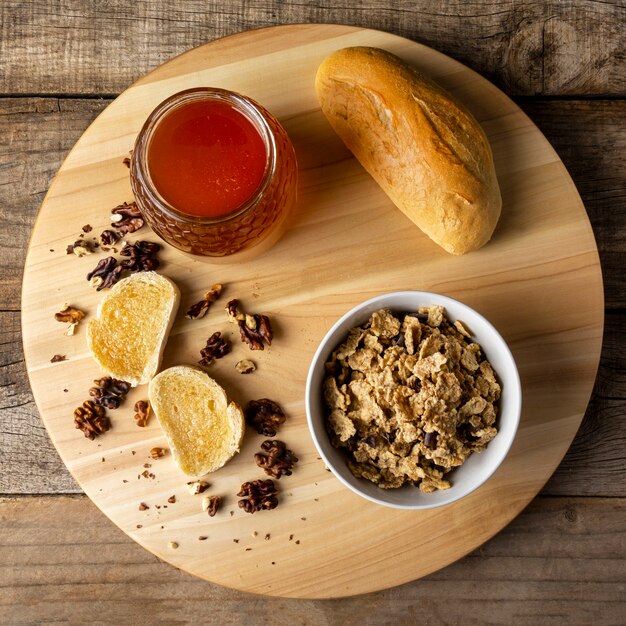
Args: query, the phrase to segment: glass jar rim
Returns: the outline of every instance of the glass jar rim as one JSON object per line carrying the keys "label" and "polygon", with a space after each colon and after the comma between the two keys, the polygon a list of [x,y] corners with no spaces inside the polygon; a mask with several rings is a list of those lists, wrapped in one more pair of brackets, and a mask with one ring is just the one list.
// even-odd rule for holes
{"label": "glass jar rim", "polygon": [[[137,137],[131,159],[131,170],[150,198],[160,211],[176,220],[201,225],[211,225],[224,224],[239,217],[253,207],[264,194],[272,179],[276,170],[276,148],[274,135],[265,117],[263,107],[250,98],[239,93],[221,88],[207,87],[196,87],[177,92],[164,100],[150,113]],[[262,179],[253,194],[237,208],[225,215],[217,217],[198,216],[180,211],[164,199],[152,181],[148,165],[148,150],[152,136],[160,121],[177,107],[200,100],[209,100],[228,103],[252,123],[263,141],[267,155],[266,164]]]}

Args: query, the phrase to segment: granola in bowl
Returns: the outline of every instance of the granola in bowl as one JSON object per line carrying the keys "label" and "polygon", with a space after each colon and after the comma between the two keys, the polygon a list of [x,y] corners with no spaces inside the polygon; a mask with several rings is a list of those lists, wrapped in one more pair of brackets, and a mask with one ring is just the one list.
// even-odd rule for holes
{"label": "granola in bowl", "polygon": [[[314,353],[307,378],[305,397],[308,427],[321,461],[338,482],[369,502],[397,509],[416,510],[430,509],[455,502],[480,488],[504,462],[515,439],[522,411],[522,386],[511,348],[492,324],[476,310],[455,299],[429,291],[395,291],[375,296],[352,307],[331,326]],[[488,489],[480,493],[494,495]]]}
{"label": "granola in bowl", "polygon": [[435,305],[400,314],[385,307],[374,311],[366,323],[352,328],[326,361],[323,389],[326,428],[332,445],[346,453],[350,470],[355,477],[362,477],[385,489],[395,489],[408,484],[417,486],[424,494],[451,488],[450,472],[464,463],[472,453],[482,451],[497,434],[498,403],[501,393],[501,387],[494,369],[481,348],[461,322],[448,320],[443,305]]}

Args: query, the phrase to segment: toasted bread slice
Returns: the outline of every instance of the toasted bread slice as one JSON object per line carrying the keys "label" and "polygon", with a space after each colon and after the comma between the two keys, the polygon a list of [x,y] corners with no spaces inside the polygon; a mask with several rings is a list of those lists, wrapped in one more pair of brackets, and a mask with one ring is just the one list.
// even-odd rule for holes
{"label": "toasted bread slice", "polygon": [[213,472],[224,465],[239,451],[245,429],[244,414],[237,404],[229,401],[223,388],[201,369],[190,366],[175,366],[161,372],[150,382],[149,389],[150,404],[168,440],[174,461],[185,474],[197,477]]}
{"label": "toasted bread slice", "polygon": [[166,341],[178,308],[180,296],[178,288],[172,281],[154,272],[138,272],[118,282],[100,302],[96,318],[91,320],[87,329],[88,346],[94,358],[105,373],[129,383],[133,386],[148,383],[158,370]]}

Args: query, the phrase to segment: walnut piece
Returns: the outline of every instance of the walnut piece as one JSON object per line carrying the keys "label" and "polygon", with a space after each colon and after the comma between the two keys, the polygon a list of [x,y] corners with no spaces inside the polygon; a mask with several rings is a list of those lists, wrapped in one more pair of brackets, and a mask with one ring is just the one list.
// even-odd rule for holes
{"label": "walnut piece", "polygon": [[75,428],[82,430],[85,436],[91,440],[109,430],[111,426],[109,418],[106,415],[106,409],[102,406],[95,403],[94,401],[89,400],[84,402],[82,406],[74,409],[74,420]]}
{"label": "walnut piece", "polygon": [[239,299],[231,299],[227,304],[225,308],[228,316],[229,321],[236,324],[240,321],[245,321],[245,314],[239,310]]}
{"label": "walnut piece", "polygon": [[100,260],[96,266],[91,272],[87,274],[87,280],[91,282],[92,286],[96,287],[97,291],[111,287],[120,280],[122,272],[124,268],[119,265],[117,259],[111,256]]}
{"label": "walnut piece", "polygon": [[291,476],[293,465],[299,460],[292,451],[287,448],[284,442],[277,440],[266,440],[261,445],[262,450],[267,454],[260,453],[254,454],[254,459],[257,465],[268,475],[279,480],[282,475]]}
{"label": "walnut piece", "polygon": [[76,328],[81,320],[85,317],[86,313],[68,304],[65,304],[61,311],[55,314],[55,320],[61,322],[69,324],[64,334],[69,337],[74,334]]}
{"label": "walnut piece", "polygon": [[64,355],[59,354],[55,354],[50,360],[51,363],[55,363],[65,361],[67,360],[67,357]]}
{"label": "walnut piece", "polygon": [[151,408],[148,402],[143,400],[135,402],[134,409],[135,412],[134,419],[138,427],[145,427],[148,422],[151,410]]}
{"label": "walnut piece", "polygon": [[125,202],[115,207],[111,211],[111,225],[123,236],[129,233],[135,232],[144,226],[144,220],[141,213],[137,207],[134,201],[130,204]]}
{"label": "walnut piece", "polygon": [[197,495],[203,493],[210,485],[209,483],[201,480],[196,481],[192,481],[187,483],[188,488],[191,495]]}
{"label": "walnut piece", "polygon": [[246,513],[253,513],[257,511],[274,509],[278,505],[278,501],[276,487],[272,479],[265,480],[257,480],[243,483],[237,496],[241,498],[238,502],[238,506],[243,509]]}
{"label": "walnut piece", "polygon": [[108,229],[103,231],[100,235],[100,242],[102,246],[112,246],[120,239],[120,235],[112,230]]}
{"label": "walnut piece", "polygon": [[239,329],[242,342],[246,343],[251,350],[263,350],[265,345],[270,346],[273,338],[273,332],[269,318],[267,316],[258,314],[248,314],[241,310],[237,299],[233,299],[226,305],[226,310],[230,321],[237,324]]}
{"label": "walnut piece", "polygon": [[90,241],[82,239],[77,239],[74,243],[67,246],[66,250],[67,254],[74,254],[80,258],[87,255],[93,254],[94,250],[94,246]]}
{"label": "walnut piece", "polygon": [[221,337],[221,333],[217,331],[211,335],[207,341],[206,346],[200,352],[202,358],[198,363],[201,365],[206,366],[210,365],[215,360],[221,358],[231,351],[231,345],[229,341]]}
{"label": "walnut piece", "polygon": [[221,502],[221,496],[217,495],[208,495],[203,497],[202,502],[202,510],[208,513],[209,517],[214,517],[219,509]]}
{"label": "walnut piece", "polygon": [[120,262],[121,267],[132,273],[143,271],[155,271],[160,265],[160,261],[155,257],[161,248],[159,243],[147,241],[138,241],[133,244],[127,243],[120,251],[120,255],[128,258]]}
{"label": "walnut piece", "polygon": [[235,368],[239,373],[244,374],[248,374],[253,372],[256,370],[256,366],[252,360],[244,359],[237,362]]}
{"label": "walnut piece", "polygon": [[189,319],[200,319],[207,313],[211,305],[220,295],[223,287],[221,284],[214,284],[209,291],[205,292],[203,299],[190,307],[185,315]]}
{"label": "walnut piece", "polygon": [[280,406],[275,402],[266,398],[250,401],[245,411],[246,422],[253,427],[258,433],[267,437],[275,437],[279,428],[286,421],[286,415]]}
{"label": "walnut piece", "polygon": [[117,409],[121,405],[130,389],[130,384],[126,382],[108,376],[100,379],[93,380],[96,386],[89,389],[89,393],[96,403],[109,409]]}
{"label": "walnut piece", "polygon": [[166,449],[159,447],[152,447],[149,453],[150,458],[155,459],[155,460],[162,457],[166,454]]}

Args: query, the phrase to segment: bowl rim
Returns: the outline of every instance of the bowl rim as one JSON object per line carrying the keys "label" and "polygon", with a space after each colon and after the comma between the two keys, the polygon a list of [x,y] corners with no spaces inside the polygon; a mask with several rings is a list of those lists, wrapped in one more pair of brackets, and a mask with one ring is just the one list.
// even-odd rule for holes
{"label": "bowl rim", "polygon": [[[454,298],[434,292],[418,290],[398,290],[383,293],[369,298],[352,307],[333,324],[320,341],[310,363],[305,386],[305,406],[308,429],[315,446],[326,466],[334,476],[346,487],[359,496],[373,503],[390,508],[404,510],[427,510],[449,505],[466,497],[487,483],[506,459],[516,438],[521,419],[522,399],[522,386],[516,362],[507,343],[493,324],[474,308]],[[348,319],[361,311],[382,300],[402,297],[410,297],[426,299],[434,297],[440,301],[432,305],[443,305],[449,316],[447,303],[469,310],[479,318],[500,345],[497,349],[502,351],[504,358],[511,363],[511,380],[507,379],[507,385],[513,388],[512,397],[514,401],[510,419],[514,420],[509,438],[497,461],[482,480],[446,500],[437,502],[408,504],[394,503],[371,496],[349,482],[337,471],[325,453],[313,424],[311,401],[313,380],[318,368],[324,365],[320,361],[321,356],[333,336]],[[379,308],[388,308],[394,311],[394,305],[383,305]],[[355,325],[362,323],[355,320]],[[381,488],[381,496],[385,493]]]}

